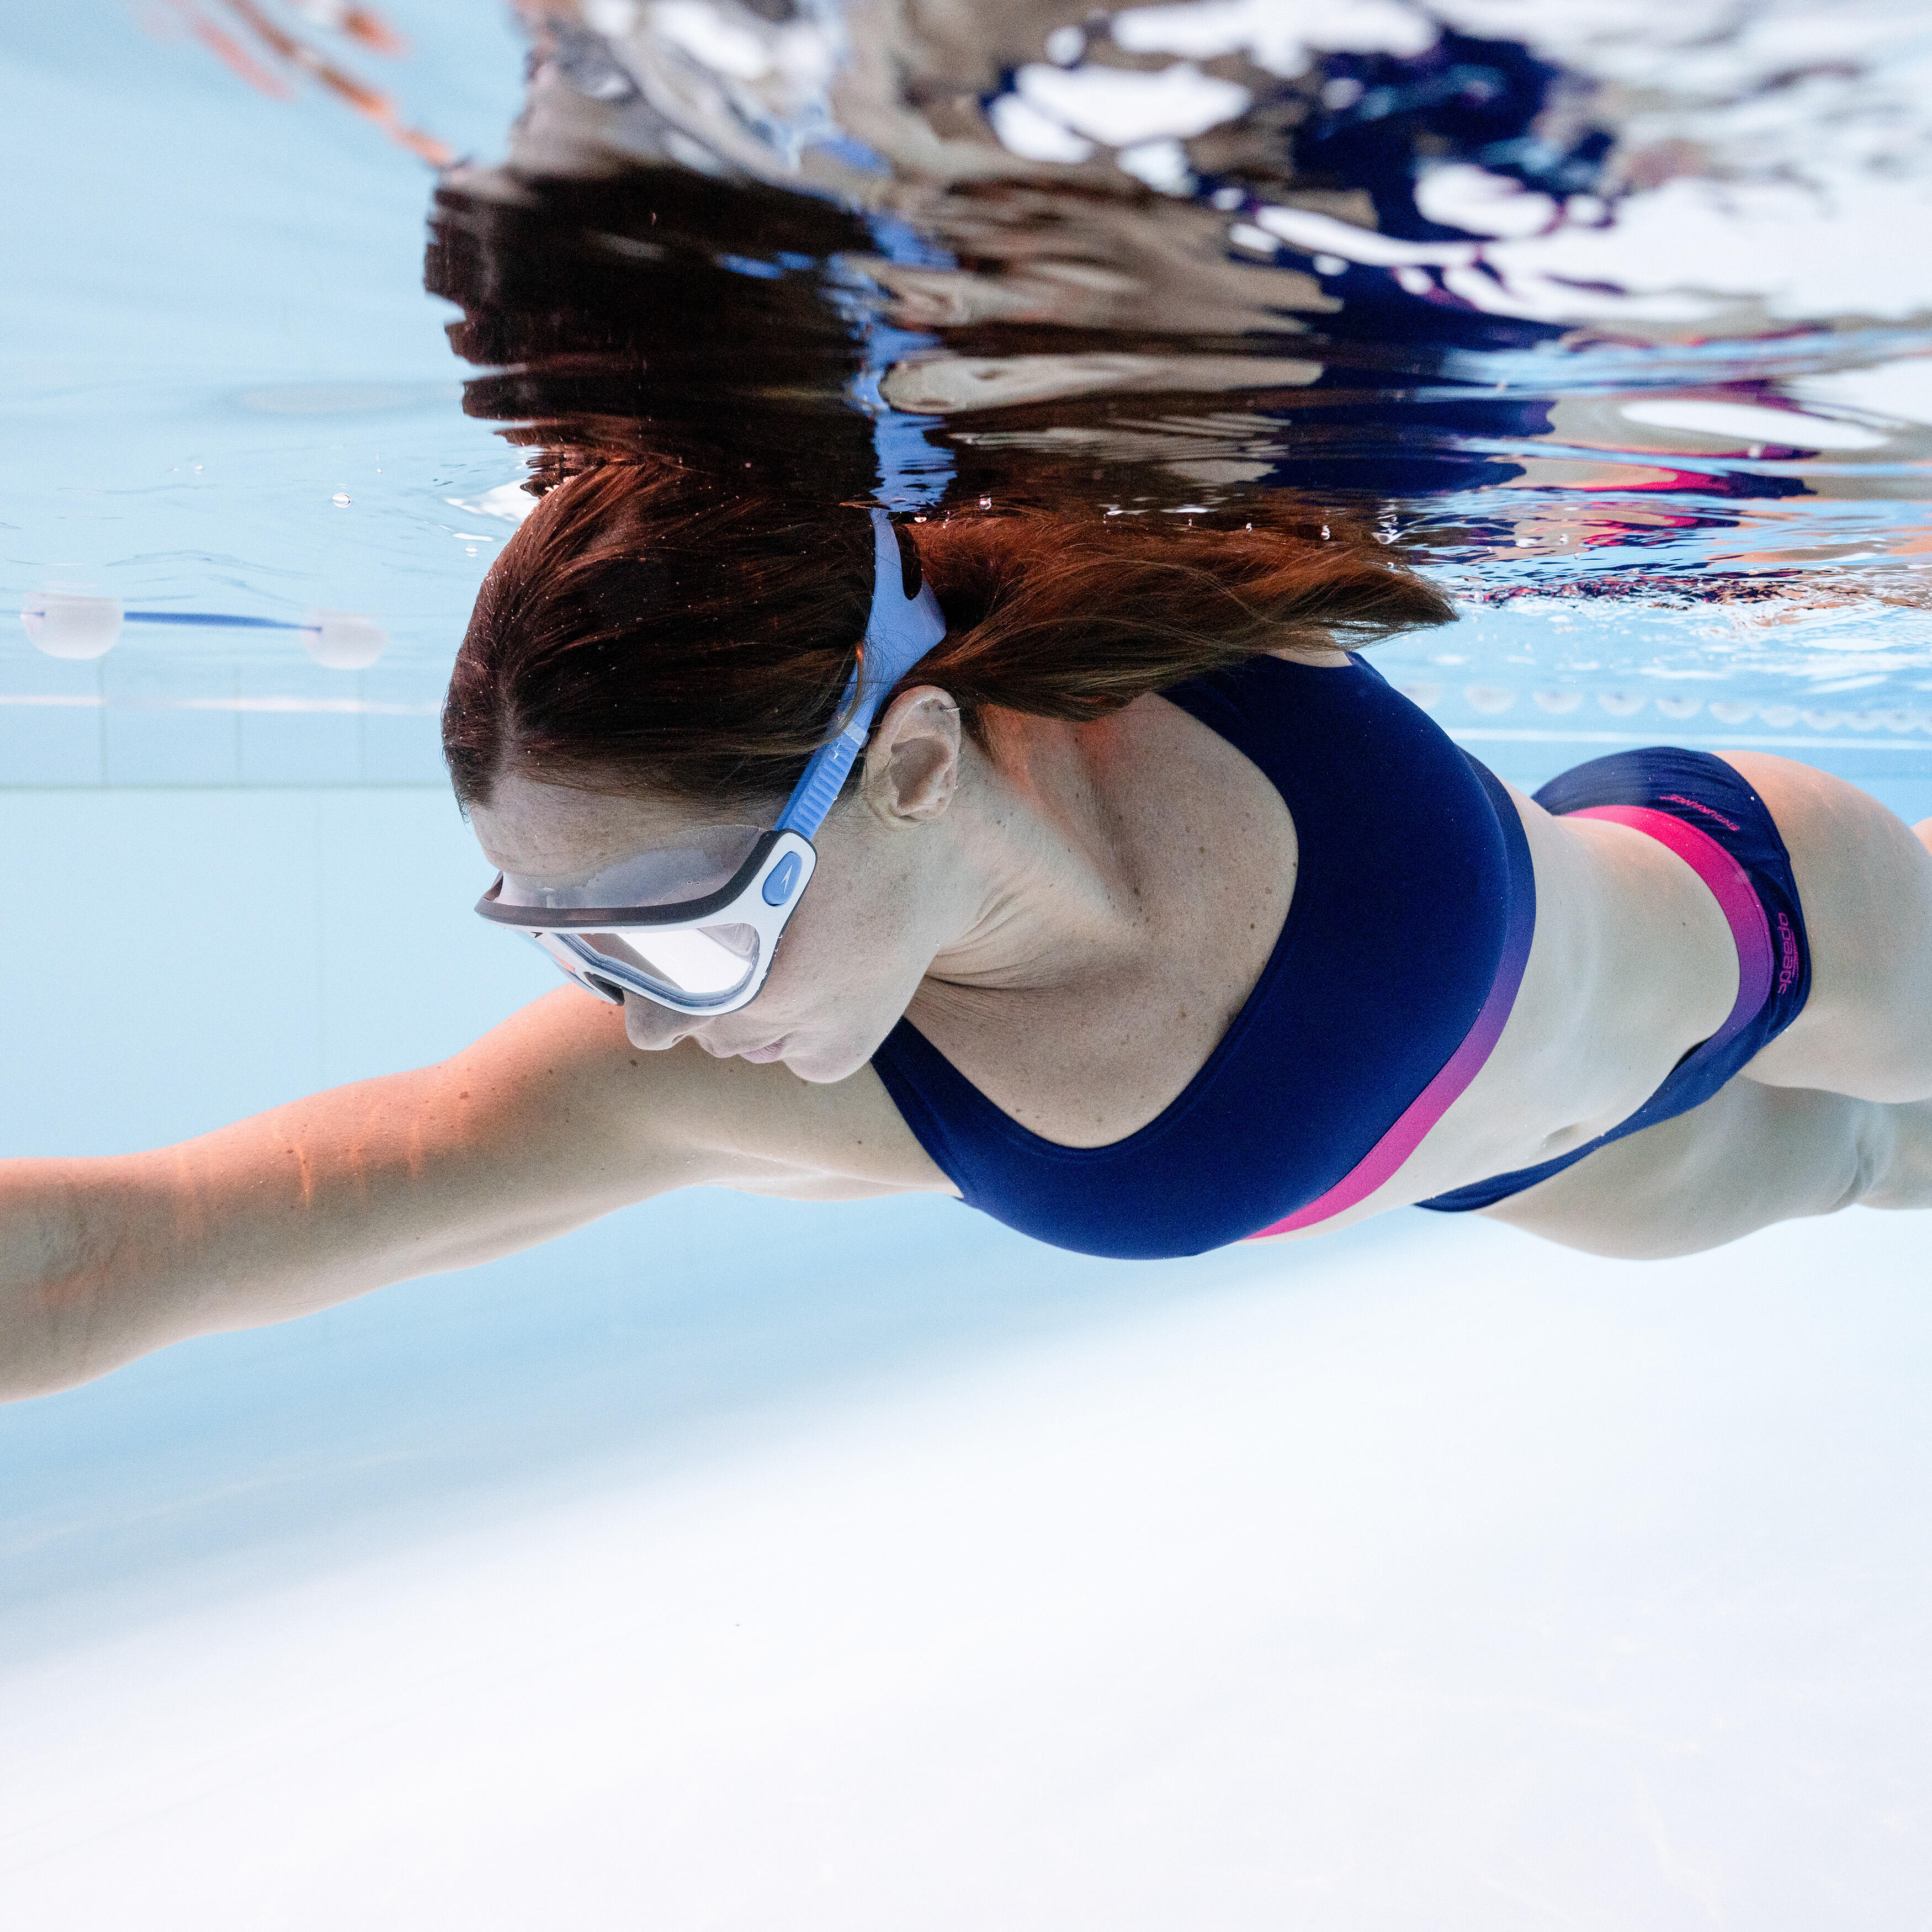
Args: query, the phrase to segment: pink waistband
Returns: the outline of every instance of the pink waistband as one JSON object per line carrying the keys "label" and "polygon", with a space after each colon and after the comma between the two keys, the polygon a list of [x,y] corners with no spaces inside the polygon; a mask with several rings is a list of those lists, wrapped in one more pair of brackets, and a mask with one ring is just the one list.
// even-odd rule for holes
{"label": "pink waistband", "polygon": [[1731,929],[1738,964],[1738,991],[1731,1012],[1708,1043],[1714,1046],[1729,1042],[1761,1010],[1770,992],[1775,968],[1768,920],[1756,889],[1736,859],[1710,835],[1670,814],[1645,807],[1610,806],[1583,808],[1568,816],[1605,820],[1630,826],[1666,846],[1690,866],[1714,897]]}

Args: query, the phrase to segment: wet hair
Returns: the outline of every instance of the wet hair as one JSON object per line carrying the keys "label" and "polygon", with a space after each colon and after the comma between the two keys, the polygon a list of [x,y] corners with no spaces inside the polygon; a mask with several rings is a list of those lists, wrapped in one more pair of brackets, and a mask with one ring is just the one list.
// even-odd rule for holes
{"label": "wet hair", "polygon": [[[512,770],[544,782],[734,808],[784,797],[832,722],[870,608],[874,550],[869,520],[856,507],[742,487],[670,464],[614,462],[568,477],[545,494],[488,572],[454,665],[442,719],[446,756],[460,801],[486,805],[500,775]],[[1362,531],[1307,522],[1305,508],[1250,506],[1231,526],[1040,509],[902,523],[946,615],[949,634],[906,680],[945,688],[983,748],[1001,711],[1078,722],[1101,719],[1146,694],[1272,650],[1301,653],[1362,645],[1453,616],[1448,598]]]}

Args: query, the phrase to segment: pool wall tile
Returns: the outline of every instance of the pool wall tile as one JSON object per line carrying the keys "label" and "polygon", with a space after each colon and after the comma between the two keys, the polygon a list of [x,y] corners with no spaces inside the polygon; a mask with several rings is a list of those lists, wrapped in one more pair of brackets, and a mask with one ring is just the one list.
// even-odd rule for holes
{"label": "pool wall tile", "polygon": [[103,661],[102,687],[107,704],[104,716],[104,782],[115,785],[231,784],[240,776],[236,716],[231,709],[237,676],[231,666],[211,662],[175,662],[131,656]]}
{"label": "pool wall tile", "polygon": [[[0,964],[0,1000],[20,1019],[9,1042],[9,1082],[16,1103],[0,1120],[0,1155],[103,1153],[182,1139],[329,1084],[421,1064],[453,1052],[558,981],[536,948],[476,918],[471,910],[489,871],[450,800],[418,788],[245,790],[231,786],[0,791],[0,889],[17,903],[55,892],[58,942],[16,947]],[[154,910],[140,973],[126,972],[127,908],[141,902]],[[74,1052],[75,1040],[98,1041],[108,1025],[116,1048]],[[153,901],[154,880],[170,880],[175,890]]]}
{"label": "pool wall tile", "polygon": [[98,706],[0,704],[0,787],[40,786],[98,786],[103,780],[103,711]]}
{"label": "pool wall tile", "polygon": [[102,780],[103,713],[100,704],[102,668],[98,662],[50,659],[31,648],[22,629],[0,626],[0,786],[99,784]]}
{"label": "pool wall tile", "polygon": [[353,713],[270,712],[240,712],[241,772],[243,782],[253,784],[352,784],[359,780],[359,718]]}
{"label": "pool wall tile", "polygon": [[448,781],[442,757],[438,719],[433,716],[369,714],[360,717],[362,740],[362,776],[370,784],[446,786]]}

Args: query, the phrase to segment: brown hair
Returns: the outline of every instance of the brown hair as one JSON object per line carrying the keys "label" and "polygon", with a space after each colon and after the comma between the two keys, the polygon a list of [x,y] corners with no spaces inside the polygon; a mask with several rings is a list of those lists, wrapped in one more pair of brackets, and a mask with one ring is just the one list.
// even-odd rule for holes
{"label": "brown hair", "polygon": [[[442,722],[446,753],[459,799],[484,804],[500,772],[514,768],[549,782],[732,805],[783,796],[826,732],[853,666],[872,597],[873,543],[868,519],[854,507],[734,488],[676,467],[613,463],[568,478],[548,493],[496,560],[483,586],[453,672]],[[948,636],[910,676],[948,690],[980,742],[998,710],[1072,721],[1098,720],[1144,694],[1264,652],[1352,647],[1451,618],[1448,598],[1359,531],[1304,525],[1305,509],[1253,506],[1236,528],[1174,526],[1178,520],[1027,512],[903,524],[947,619]]]}

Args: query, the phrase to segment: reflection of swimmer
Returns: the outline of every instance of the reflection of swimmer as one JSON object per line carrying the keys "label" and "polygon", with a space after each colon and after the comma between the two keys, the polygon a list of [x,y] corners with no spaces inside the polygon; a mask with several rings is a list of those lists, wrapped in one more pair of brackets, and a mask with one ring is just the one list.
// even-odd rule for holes
{"label": "reflection of swimmer", "polygon": [[1844,1204],[1932,1204],[1932,857],[1910,830],[1852,787],[1778,758],[1654,752],[1584,766],[1545,794],[1562,817],[1507,791],[1338,644],[1445,617],[1440,596],[1368,544],[1031,516],[911,524],[616,464],[550,492],[493,568],[457,664],[446,722],[452,772],[500,883],[489,901],[593,986],[561,986],[446,1064],[335,1090],[158,1154],[7,1164],[0,1335],[14,1394],[62,1388],[182,1336],[291,1316],[397,1280],[514,1250],[640,1198],[701,1184],[818,1200],[914,1190],[952,1193],[1052,1243],[1107,1254],[1183,1254],[1260,1232],[1337,1226],[1401,1202],[1477,1208],[1574,1246],[1637,1256],[1682,1252]]}
{"label": "reflection of swimmer", "polygon": [[[304,75],[379,128],[392,140],[433,165],[441,166],[452,159],[450,150],[442,141],[404,122],[392,97],[353,76],[301,34],[282,25],[254,0],[221,0],[225,10],[236,17],[245,36],[239,40],[194,0],[170,0],[172,13],[191,35],[246,83],[275,98],[286,98],[293,92],[290,74]],[[407,52],[407,42],[376,13],[341,0],[292,0],[293,10],[316,28],[335,32],[370,50],[394,57]]]}

